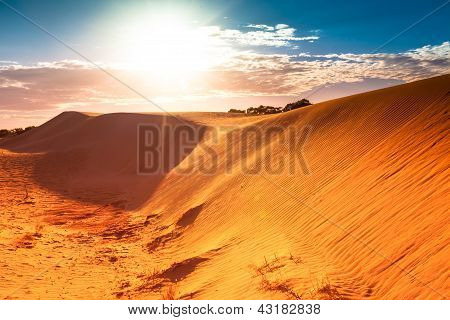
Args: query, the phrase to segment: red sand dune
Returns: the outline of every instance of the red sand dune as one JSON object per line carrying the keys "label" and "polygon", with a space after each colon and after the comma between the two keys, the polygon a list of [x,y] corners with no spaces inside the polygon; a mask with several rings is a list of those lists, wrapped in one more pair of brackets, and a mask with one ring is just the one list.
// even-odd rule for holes
{"label": "red sand dune", "polygon": [[[294,111],[270,116],[250,117],[212,113],[176,114],[175,118],[156,114],[85,114],[73,112],[63,113],[45,124],[20,136],[0,141],[0,297],[12,299],[162,299],[438,299],[447,298],[450,289],[449,272],[449,138],[450,75],[420,81],[329,101]],[[195,170],[189,175],[178,174],[175,169],[202,155],[210,142],[205,136],[180,163],[169,166],[172,170],[164,174],[143,176],[136,174],[137,157],[136,128],[139,123],[177,123],[179,118],[195,127],[204,127],[211,131],[222,125],[235,125],[235,136],[222,132],[218,143],[209,145],[218,155],[218,171],[210,176]],[[307,125],[313,129],[303,149],[289,149],[277,139],[261,147],[272,152],[266,158],[253,150],[243,153],[237,148],[242,131],[251,126],[266,130],[276,125],[286,128],[293,126],[300,132]],[[225,173],[226,158],[232,152],[237,157],[233,161],[234,170],[243,157],[254,163],[265,163],[271,159],[291,159],[289,152],[304,155],[311,173],[306,176],[300,169],[293,173],[247,175],[237,170]]]}

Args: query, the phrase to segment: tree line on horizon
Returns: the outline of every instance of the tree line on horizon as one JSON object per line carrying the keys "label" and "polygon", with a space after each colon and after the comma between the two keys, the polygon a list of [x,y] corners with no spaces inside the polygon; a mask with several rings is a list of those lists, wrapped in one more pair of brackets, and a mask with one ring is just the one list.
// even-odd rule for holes
{"label": "tree line on horizon", "polygon": [[[233,108],[228,111],[230,113],[237,113],[251,115],[260,115],[275,114],[279,113],[286,112],[307,106],[311,105],[310,101],[306,99],[302,99],[292,103],[287,104],[284,108],[278,107],[260,105],[259,107],[250,107],[245,110],[233,109]],[[31,126],[23,128],[17,128],[9,130],[7,129],[0,129],[0,138],[3,138],[11,136],[16,136],[24,133],[35,128],[35,126]]]}
{"label": "tree line on horizon", "polygon": [[4,138],[4,137],[20,135],[21,134],[35,128],[35,126],[28,126],[30,127],[22,128],[17,128],[9,130],[7,129],[0,129],[0,138]]}
{"label": "tree line on horizon", "polygon": [[230,113],[237,113],[251,115],[260,115],[275,114],[279,113],[286,112],[311,105],[310,101],[306,99],[301,99],[301,100],[291,103],[287,104],[284,108],[278,107],[260,105],[259,107],[252,107],[248,108],[245,110],[233,109],[233,108],[228,111]]}

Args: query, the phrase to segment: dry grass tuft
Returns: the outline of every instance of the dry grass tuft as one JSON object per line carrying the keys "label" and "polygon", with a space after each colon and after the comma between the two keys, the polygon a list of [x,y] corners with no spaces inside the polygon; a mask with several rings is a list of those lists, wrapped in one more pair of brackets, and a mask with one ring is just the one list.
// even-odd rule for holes
{"label": "dry grass tuft", "polygon": [[324,278],[326,279],[322,279],[322,281],[320,285],[314,285],[312,293],[312,296],[315,298],[329,300],[340,300],[344,299],[344,296],[340,293],[336,287],[331,284],[328,278]]}
{"label": "dry grass tuft", "polygon": [[296,292],[288,282],[289,281],[283,280],[278,280],[272,281],[268,280],[265,276],[261,278],[260,289],[264,291],[272,291],[284,293],[287,297],[291,299],[300,300],[302,299],[302,295]]}
{"label": "dry grass tuft", "polygon": [[161,299],[164,300],[177,300],[177,285],[172,283],[165,287],[163,288],[162,293]]}
{"label": "dry grass tuft", "polygon": [[[284,279],[281,273],[281,269],[287,265],[282,262],[280,258],[275,254],[273,259],[269,261],[264,256],[264,263],[260,266],[251,266],[257,277],[260,277],[260,281],[259,288],[261,291],[270,292],[270,291],[283,293],[289,299],[302,300],[302,295],[295,291],[291,284],[290,285],[289,280]],[[299,260],[295,259],[294,263],[299,264]],[[278,275],[277,279],[272,279],[277,276]],[[293,260],[290,257],[289,260]]]}
{"label": "dry grass tuft", "polygon": [[290,251],[290,255],[289,260],[293,261],[296,264],[300,264],[304,263],[302,259],[299,257],[294,257],[292,253]]}

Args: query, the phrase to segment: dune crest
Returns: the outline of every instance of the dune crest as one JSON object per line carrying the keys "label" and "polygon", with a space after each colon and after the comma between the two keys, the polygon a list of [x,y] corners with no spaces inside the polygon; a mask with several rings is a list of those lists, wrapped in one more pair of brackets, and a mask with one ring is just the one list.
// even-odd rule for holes
{"label": "dune crest", "polygon": [[[0,297],[15,299],[33,299],[118,298],[149,299],[171,298],[191,299],[444,299],[450,291],[449,264],[450,221],[448,213],[450,74],[429,79],[324,102],[301,109],[271,116],[251,117],[212,113],[182,113],[167,117],[160,114],[85,114],[74,112],[63,113],[40,127],[15,138],[0,141]],[[187,156],[169,167],[168,172],[150,176],[137,175],[137,126],[141,123],[178,123],[180,118],[191,126],[212,130],[219,125],[233,125],[240,129],[253,126],[263,129],[276,125],[281,127],[312,128],[305,145],[293,152],[302,152],[311,173],[268,175],[264,173],[248,175],[237,172],[226,174],[224,167],[211,176],[196,170],[186,176],[173,170],[203,153],[201,137]],[[222,163],[234,144],[218,143],[212,147]],[[275,141],[270,145],[274,157],[288,157],[286,146]],[[244,156],[263,163],[269,160],[256,154],[246,155],[237,153],[236,163]],[[228,139],[224,133],[218,141]]]}

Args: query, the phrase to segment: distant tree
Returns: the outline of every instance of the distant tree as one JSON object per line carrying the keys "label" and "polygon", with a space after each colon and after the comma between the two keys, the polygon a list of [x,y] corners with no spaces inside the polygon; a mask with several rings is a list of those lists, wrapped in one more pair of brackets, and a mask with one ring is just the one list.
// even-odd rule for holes
{"label": "distant tree", "polygon": [[19,135],[25,132],[26,131],[22,128],[16,128],[12,130],[11,129],[11,133],[15,135]]}
{"label": "distant tree", "polygon": [[37,127],[34,126],[29,126],[25,128],[24,131],[25,132],[26,132],[35,128]]}
{"label": "distant tree", "polygon": [[258,112],[257,108],[251,107],[246,109],[246,114],[253,115],[257,115],[258,113]]}
{"label": "distant tree", "polygon": [[4,129],[0,129],[0,138],[3,138],[8,136],[19,135],[35,128],[35,126],[29,126],[24,129],[22,128],[17,128],[10,130]]}
{"label": "distant tree", "polygon": [[10,134],[9,130],[5,129],[0,129],[0,138],[2,138],[8,136]]}
{"label": "distant tree", "polygon": [[259,107],[251,107],[246,110],[246,113],[252,115],[257,115],[274,114],[282,112],[281,109],[282,108],[269,106],[260,105]]}
{"label": "distant tree", "polygon": [[310,101],[306,99],[301,99],[301,100],[291,103],[287,104],[282,110],[282,112],[285,112],[300,108],[310,105],[311,105]]}
{"label": "distant tree", "polygon": [[228,111],[230,113],[244,113],[245,115],[245,110],[233,109],[233,108]]}
{"label": "distant tree", "polygon": [[262,115],[263,114],[272,114],[281,113],[282,111],[280,107],[264,106],[260,106],[259,109]]}

